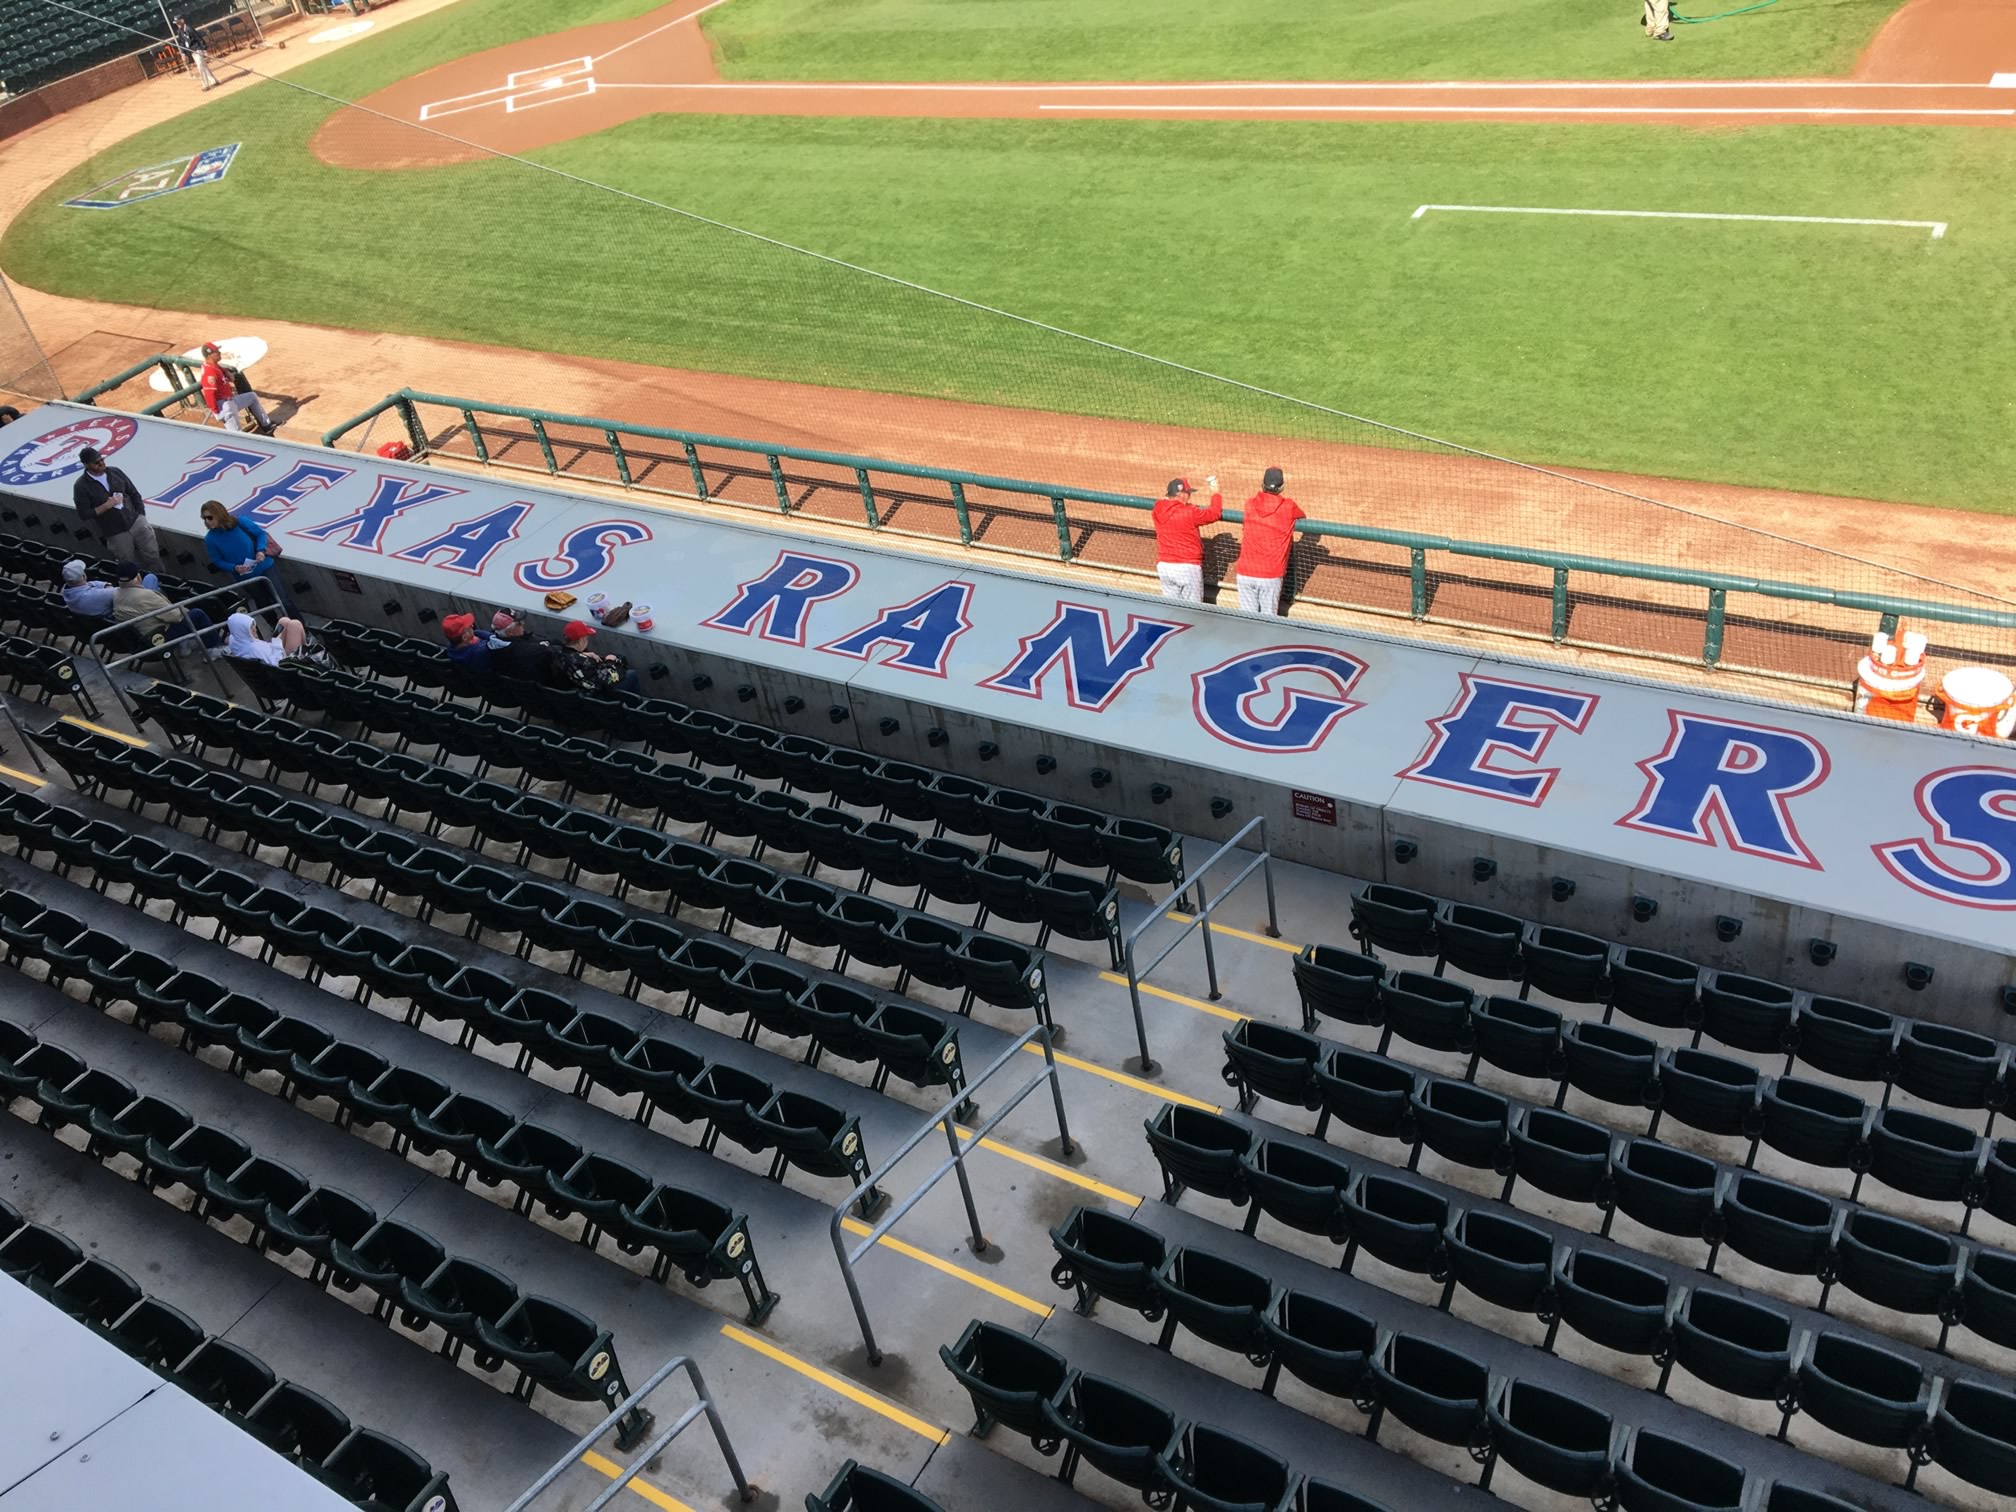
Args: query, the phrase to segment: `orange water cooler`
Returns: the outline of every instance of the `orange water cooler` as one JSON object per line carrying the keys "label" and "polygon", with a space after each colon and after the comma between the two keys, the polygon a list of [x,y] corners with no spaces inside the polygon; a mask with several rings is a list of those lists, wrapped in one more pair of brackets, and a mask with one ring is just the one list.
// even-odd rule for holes
{"label": "orange water cooler", "polygon": [[1928,638],[1920,632],[1900,630],[1895,638],[1880,630],[1872,637],[1870,653],[1858,663],[1854,706],[1855,712],[1882,719],[1911,724],[1917,718],[1920,692],[1926,676],[1924,659]]}

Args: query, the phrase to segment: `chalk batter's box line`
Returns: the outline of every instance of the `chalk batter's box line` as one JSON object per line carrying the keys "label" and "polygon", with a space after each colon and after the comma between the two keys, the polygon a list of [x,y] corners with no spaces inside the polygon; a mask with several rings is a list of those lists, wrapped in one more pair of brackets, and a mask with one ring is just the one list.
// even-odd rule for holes
{"label": "chalk batter's box line", "polygon": [[508,103],[510,98],[538,87],[536,81],[552,78],[566,79],[592,75],[594,59],[583,57],[563,62],[510,73],[505,84],[423,104],[417,117],[421,122],[486,108],[499,103]]}
{"label": "chalk batter's box line", "polygon": [[575,75],[593,74],[594,58],[584,56],[567,62],[542,66],[508,74],[507,85],[521,88],[528,87],[548,77],[557,76],[564,78]]}
{"label": "chalk batter's box line", "polygon": [[574,81],[560,81],[560,88],[537,86],[532,91],[508,97],[505,102],[506,114],[512,114],[542,106],[589,98],[597,93],[597,82],[592,78]]}

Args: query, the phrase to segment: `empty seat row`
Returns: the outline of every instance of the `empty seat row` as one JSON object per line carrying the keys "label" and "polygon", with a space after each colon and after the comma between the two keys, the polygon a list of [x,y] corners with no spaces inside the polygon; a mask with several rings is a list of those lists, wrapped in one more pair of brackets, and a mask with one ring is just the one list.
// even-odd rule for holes
{"label": "empty seat row", "polygon": [[[352,792],[434,816],[434,826],[467,824],[484,840],[520,845],[520,865],[528,851],[668,895],[673,903],[723,909],[729,917],[798,934],[810,926],[835,935],[842,954],[900,971],[898,992],[911,976],[963,994],[962,1012],[977,998],[999,1007],[1033,1012],[1040,1023],[1051,1023],[1041,953],[1030,946],[734,856],[437,766],[226,705],[213,737],[316,780],[345,783]],[[314,808],[286,791],[259,787],[230,773],[127,743],[68,722],[56,722],[33,734],[81,786],[129,792],[133,806],[159,802],[174,815],[206,819],[208,835],[224,830],[338,866],[360,846],[373,844],[417,854],[422,844],[409,835],[390,835]],[[506,920],[520,928],[570,901],[550,885],[514,876],[508,889],[527,889],[523,922],[507,913]],[[488,867],[478,874],[493,899],[499,873]],[[439,865],[420,874],[442,877]]]}
{"label": "empty seat row", "polygon": [[[194,1215],[223,1222],[240,1217],[250,1226],[246,1241],[260,1252],[283,1256],[299,1249],[313,1261],[310,1284],[347,1292],[360,1288],[376,1297],[373,1316],[388,1324],[395,1314],[411,1329],[438,1325],[448,1337],[441,1352],[453,1362],[466,1348],[486,1375],[508,1362],[519,1372],[513,1395],[530,1402],[539,1387],[563,1398],[614,1407],[630,1395],[609,1334],[585,1315],[556,1300],[522,1292],[511,1278],[468,1257],[454,1255],[426,1232],[402,1221],[380,1218],[368,1204],[336,1188],[316,1186],[282,1163],[253,1153],[243,1141],[222,1126],[194,1121],[172,1104],[144,1095],[61,1046],[6,1024],[0,1027],[0,1097],[30,1101],[39,1109],[38,1125],[52,1134],[72,1125],[86,1133],[88,1155],[108,1164],[120,1154],[136,1162],[136,1180],[149,1191],[187,1189]],[[633,1407],[624,1424],[626,1444],[635,1442],[650,1418]]]}
{"label": "empty seat row", "polygon": [[[652,1281],[664,1281],[675,1267],[697,1288],[721,1278],[739,1281],[754,1322],[776,1305],[754,1253],[746,1216],[699,1192],[657,1181],[623,1162],[388,1058],[306,1021],[288,1016],[138,949],[104,967],[86,966],[94,1006],[107,1007],[122,999],[132,1002],[136,1028],[167,1021],[181,1028],[183,1048],[216,1047],[229,1051],[232,1075],[269,1071],[281,1078],[280,1095],[291,1103],[304,1096],[327,1098],[337,1108],[339,1126],[388,1128],[393,1154],[447,1152],[453,1159],[450,1179],[464,1185],[472,1174],[489,1187],[509,1179],[520,1193],[513,1210],[526,1215],[536,1200],[555,1218],[584,1215],[582,1242],[593,1249],[605,1232],[628,1254],[657,1251]],[[0,1054],[13,1069],[0,1070],[5,1086],[50,1079],[37,1065],[23,1072],[12,1058],[33,1048],[0,1024]],[[132,1089],[119,1079],[94,1073],[80,1093],[107,1112]],[[178,1121],[194,1126],[182,1111],[160,1103],[158,1137],[166,1142]]]}
{"label": "empty seat row", "polygon": [[[1271,1396],[1283,1369],[1310,1386],[1373,1412],[1390,1405],[1408,1425],[1450,1444],[1478,1445],[1486,1474],[1504,1432],[1516,1466],[1556,1491],[1588,1496],[1603,1482],[1614,1428],[1607,1414],[1511,1377],[1494,1381],[1482,1363],[1440,1344],[1411,1336],[1316,1293],[1285,1288],[1259,1269],[1194,1246],[1171,1245],[1154,1229],[1095,1207],[1079,1207],[1051,1232],[1059,1259],[1052,1278],[1078,1295],[1081,1314],[1102,1298],[1165,1324],[1157,1346],[1167,1350],[1178,1327],[1267,1371],[1261,1390]],[[1571,1251],[1556,1267],[1550,1240],[1536,1230],[1474,1209],[1448,1225],[1438,1265],[1451,1279],[1479,1286],[1486,1301],[1541,1316],[1555,1330],[1562,1322],[1611,1349],[1648,1356],[1661,1364],[1660,1393],[1675,1365],[1727,1394],[1781,1406],[1780,1439],[1799,1412],[1866,1445],[1906,1450],[1915,1466],[1933,1458],[1939,1413],[1957,1392],[1961,1420],[1948,1435],[1947,1457],[1958,1474],[1993,1489],[2005,1466],[2016,1465],[2016,1395],[1949,1380],[1900,1355],[1842,1333],[1795,1331],[1788,1316],[1722,1291],[1668,1288],[1654,1274],[1595,1251]],[[1492,1413],[1522,1392],[1538,1392],[1524,1434]],[[1537,1457],[1553,1471],[1539,1474],[1517,1452]]]}
{"label": "empty seat row", "polygon": [[[377,974],[381,984],[409,998],[409,1022],[425,1013],[462,1023],[465,1048],[479,1036],[521,1048],[520,1072],[534,1059],[578,1074],[575,1094],[584,1096],[594,1082],[641,1097],[638,1122],[663,1109],[681,1122],[702,1121],[701,1150],[711,1152],[723,1134],[754,1153],[774,1152],[769,1178],[780,1181],[788,1167],[859,1186],[871,1170],[858,1117],[820,1099],[776,1087],[752,1073],[708,1061],[677,1044],[639,1031],[542,989],[522,987],[426,946],[401,946],[389,936],[267,888],[228,903],[201,887],[155,894],[267,941],[267,955],[300,955],[317,975],[323,966]],[[0,943],[8,958],[44,961],[54,982],[77,978],[91,982],[94,999],[131,1001],[140,1023],[169,1022],[235,1047],[235,1054],[259,1069],[298,1076],[293,1057],[304,1050],[311,1058],[328,1047],[328,1033],[99,931],[19,890],[0,891]],[[865,1211],[878,1206],[883,1194],[871,1187],[861,1199]]]}
{"label": "empty seat row", "polygon": [[[1563,1200],[1592,1203],[1611,1215],[1620,1210],[1656,1230],[1719,1244],[1728,1225],[1722,1202],[1740,1182],[1784,1191],[1818,1234],[1836,1226],[1835,1201],[1804,1187],[1737,1176],[1713,1160],[1645,1136],[1622,1138],[1600,1125],[1551,1109],[1529,1106],[1464,1081],[1429,1075],[1379,1055],[1332,1047],[1307,1033],[1246,1019],[1224,1033],[1227,1082],[1239,1089],[1242,1112],[1262,1095],[1322,1113],[1315,1133],[1322,1138],[1332,1116],[1362,1133],[1407,1144],[1411,1169],[1426,1148],[1453,1162],[1506,1175],[1506,1200],[1522,1177]],[[1870,1157],[1855,1163],[1908,1193],[1976,1203],[1987,1193],[1986,1165],[1999,1162],[1997,1201],[2016,1174],[2016,1141],[2004,1140],[1992,1151],[1972,1132],[1899,1109],[1885,1109],[1871,1120],[1871,1138],[1856,1147]],[[1684,1121],[1717,1132],[1752,1132],[1752,1156],[1760,1138],[1806,1159],[1805,1126],[1776,1108],[1769,1122],[1752,1103],[1740,1123],[1731,1115],[1732,1087],[1685,1062],[1671,1076],[1673,1103],[1692,1110]],[[1606,1058],[1599,1039],[1622,1032],[1602,1025],[1577,1025],[1567,1042],[1596,1041],[1590,1079],[1600,1085],[1619,1071],[1615,1056]],[[1931,1142],[1949,1136],[1958,1148]]]}
{"label": "empty seat row", "polygon": [[1695,1046],[1705,1037],[1745,1052],[1786,1055],[1788,1072],[1795,1061],[1852,1080],[1899,1088],[1928,1101],[1954,1108],[1996,1110],[2007,1103],[2011,1045],[1966,1030],[1897,1016],[1848,1000],[1800,992],[1763,978],[1703,968],[1674,956],[1632,947],[1375,882],[1353,895],[1351,929],[1367,955],[1318,945],[1304,948],[1294,968],[1307,1014],[1322,1013],[1356,1023],[1372,1023],[1366,978],[1375,975],[1374,948],[1436,959],[1435,976],[1449,964],[1487,980],[1521,983],[1520,1000],[1536,988],[1561,1001],[1604,1005],[1604,1021],[1618,1013],[1656,1027],[1693,1030]]}
{"label": "empty seat row", "polygon": [[74,661],[67,653],[21,636],[0,635],[0,679],[5,679],[7,695],[16,697],[28,692],[38,703],[59,697],[72,698],[95,719],[99,714],[97,704],[84,684]]}
{"label": "empty seat row", "polygon": [[[1070,938],[1105,943],[1116,967],[1120,950],[1117,888],[1077,872],[1046,868],[997,852],[982,853],[948,838],[920,836],[912,829],[829,807],[816,808],[792,792],[758,789],[738,779],[705,775],[686,765],[650,763],[595,741],[441,703],[433,709],[467,727],[463,739],[439,744],[448,754],[484,754],[475,775],[489,763],[518,767],[520,786],[530,780],[564,783],[563,805],[575,790],[622,803],[703,828],[703,846],[720,832],[755,840],[752,861],[768,850],[805,858],[804,876],[815,879],[820,868],[861,873],[864,894],[877,883],[916,890],[913,909],[930,896],[953,906],[978,906],[971,927],[981,928],[990,916],[1040,927],[1034,946],[1040,950],[1053,931]],[[274,730],[253,713],[174,685],[157,684],[136,697],[136,706],[177,738],[232,749],[240,759],[267,756],[256,738]],[[367,729],[411,733],[412,718],[373,719],[384,705],[418,698],[366,683],[373,695],[358,712]],[[289,679],[329,676],[318,668],[267,669]],[[565,857],[575,866],[594,864],[571,851]],[[254,732],[234,739],[233,726]]]}
{"label": "empty seat row", "polygon": [[[1906,1316],[1936,1316],[1947,1329],[1960,1324],[1992,1343],[2016,1348],[2016,1256],[1966,1246],[1953,1237],[1866,1210],[1841,1211],[1809,1191],[1746,1173],[1707,1189],[1688,1186],[1690,1154],[1636,1141],[1614,1154],[1606,1132],[1600,1160],[1555,1159],[1556,1148],[1534,1141],[1531,1155],[1515,1147],[1515,1172],[1559,1198],[1592,1203],[1607,1214],[1619,1209],[1660,1231],[1703,1237],[1713,1249],[1724,1245],[1770,1271],[1822,1280],[1821,1311],[1834,1284]],[[1557,1256],[1540,1231],[1508,1217],[1471,1232],[1479,1211],[1426,1184],[1378,1171],[1357,1171],[1344,1155],[1264,1138],[1224,1115],[1172,1104],[1144,1125],[1171,1203],[1189,1189],[1240,1206],[1253,1205],[1245,1228],[1252,1233],[1262,1212],[1291,1227],[1345,1245],[1347,1271],[1361,1248],[1390,1266],[1475,1289],[1501,1306],[1540,1316],[1545,1302],[1588,1259],[1571,1250]],[[1640,1312],[1642,1353],[1651,1353],[1670,1299],[1665,1278],[1650,1270],[1598,1254],[1593,1267],[1628,1282],[1628,1301]]]}
{"label": "empty seat row", "polygon": [[[1069,1482],[1084,1463],[1159,1504],[1165,1499],[1205,1512],[1385,1512],[1383,1505],[1332,1481],[1300,1475],[1279,1455],[1207,1423],[1187,1423],[1167,1406],[1119,1381],[1075,1370],[1054,1349],[1012,1329],[977,1320],[939,1356],[973,1401],[977,1434],[999,1425],[1026,1437],[1041,1455],[1064,1453],[1058,1478]],[[1542,1485],[1637,1512],[1732,1512],[1752,1504],[1752,1481],[1746,1468],[1680,1440],[1642,1429],[1624,1435],[1597,1409],[1529,1382],[1492,1382],[1476,1363],[1422,1339],[1391,1333],[1382,1341],[1365,1338],[1350,1394],[1429,1437],[1478,1450],[1486,1483],[1500,1459]],[[1761,1492],[1761,1512],[1854,1512],[1849,1503],[1781,1480]],[[1339,1333],[1333,1355],[1348,1358],[1355,1335]],[[1997,1410],[2002,1394],[1987,1391],[1986,1413]],[[1324,1367],[1313,1354],[1309,1362],[1324,1381]],[[1972,1465],[1965,1448],[1954,1457]]]}
{"label": "empty seat row", "polygon": [[[663,919],[631,916],[447,855],[399,831],[375,831],[359,837],[355,848],[331,844],[330,857],[342,857],[351,872],[424,901],[423,922],[437,905],[468,913],[475,933],[480,922],[517,929],[523,954],[530,942],[575,955],[576,975],[589,964],[630,974],[625,993],[635,999],[642,986],[688,993],[687,1018],[703,1004],[731,1017],[746,1017],[745,1040],[766,1029],[809,1042],[805,1060],[814,1065],[828,1051],[846,1062],[875,1064],[870,1090],[882,1090],[891,1076],[920,1087],[958,1091],[966,1082],[956,1027],[932,1010],[724,940],[696,936]],[[156,841],[27,793],[0,793],[0,834],[11,836],[24,860],[47,851],[61,876],[77,865],[91,869],[98,891],[114,880],[127,884],[138,898],[172,901],[178,926],[191,909],[237,933],[254,933],[288,954],[306,954],[311,982],[327,969],[357,976],[363,1002],[377,992],[409,999],[415,1024],[442,995],[466,1003],[471,994],[455,987],[462,963],[449,951],[401,942],[368,925],[358,925],[225,869],[213,868]],[[529,1058],[582,1069],[582,1092],[595,1077],[562,1010],[550,1010],[545,995],[500,983],[488,998],[453,1018],[496,1042],[521,1044]],[[541,1005],[534,1023],[511,1002]],[[283,843],[301,838],[281,828],[268,832]],[[589,1014],[580,1028],[602,1028],[603,1016]],[[543,1025],[556,1039],[548,1046],[536,1032]]]}
{"label": "empty seat row", "polygon": [[333,620],[319,632],[335,657],[390,677],[521,708],[574,730],[603,729],[611,739],[635,741],[806,792],[821,794],[908,820],[1030,852],[1047,851],[1072,865],[1101,867],[1149,886],[1180,883],[1185,877],[1181,838],[1168,828],[921,766],[663,700],[613,692],[552,699],[549,690],[460,668],[448,661],[440,644]]}
{"label": "empty seat row", "polygon": [[1388,1512],[1387,1508],[1334,1484],[1297,1475],[1282,1458],[1207,1423],[1187,1423],[1162,1403],[1117,1381],[1073,1369],[1057,1352],[1023,1333],[975,1319],[954,1346],[939,1348],[940,1359],[970,1395],[976,1418],[974,1433],[982,1437],[998,1425],[1023,1436],[1045,1457],[1062,1451],[1058,1479],[1070,1485],[1082,1463],[1141,1493],[1152,1507],[1175,1502],[1202,1512],[1287,1512]]}
{"label": "empty seat row", "polygon": [[[80,536],[77,546],[63,547],[0,531],[0,574],[29,583],[62,584],[62,567],[73,558],[84,561],[89,575],[100,581],[111,582],[116,560],[99,554],[102,543],[94,537]],[[162,592],[177,600],[206,591],[213,585],[164,572],[155,575]],[[182,564],[193,563],[196,559],[192,551],[181,557]]]}
{"label": "empty seat row", "polygon": [[944,1512],[938,1503],[896,1478],[850,1459],[843,1463],[822,1492],[806,1493],[805,1512]]}
{"label": "empty seat row", "polygon": [[[1506,1070],[1558,1083],[1552,1106],[1561,1109],[1571,1088],[1607,1105],[1653,1111],[1648,1138],[1668,1119],[1700,1132],[1746,1141],[1745,1166],[1765,1147],[1807,1165],[1853,1173],[1849,1201],[1858,1201],[1866,1177],[1925,1202],[1956,1204],[1964,1234],[1977,1207],[2016,1222],[2016,1139],[1994,1140],[1958,1123],[1895,1106],[1871,1107],[1852,1093],[1816,1080],[1766,1076],[1749,1063],[1689,1047],[1666,1047],[1621,1027],[1589,1021],[1562,1024],[1552,1010],[1506,997],[1479,998],[1461,986],[1417,973],[1387,972],[1368,999],[1388,1027],[1380,1051],[1396,1036],[1432,1049],[1468,1049]],[[1263,1096],[1333,1114],[1365,1132],[1393,1136],[1413,1127],[1440,1153],[1480,1167],[1498,1158],[1486,1123],[1504,1129],[1509,1100],[1460,1080],[1422,1077],[1380,1054],[1330,1048],[1308,1033],[1251,1019],[1226,1034],[1226,1082],[1238,1088],[1243,1111]]]}
{"label": "empty seat row", "polygon": [[367,1512],[456,1512],[447,1477],[397,1438],[353,1425],[347,1415],[313,1391],[280,1377],[252,1352],[204,1331],[184,1313],[145,1293],[123,1270],[98,1256],[88,1256],[68,1237],[43,1225],[24,1222],[14,1209],[0,1201],[0,1270],[31,1288],[61,1310]]}

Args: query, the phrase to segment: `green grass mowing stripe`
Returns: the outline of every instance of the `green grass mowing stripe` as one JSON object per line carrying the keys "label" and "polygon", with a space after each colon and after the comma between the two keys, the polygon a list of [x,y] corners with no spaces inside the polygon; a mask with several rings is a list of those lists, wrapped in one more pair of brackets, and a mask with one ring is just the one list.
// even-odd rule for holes
{"label": "green grass mowing stripe", "polygon": [[[553,164],[1008,309],[1337,406],[1536,461],[2008,511],[2016,379],[1999,355],[2016,339],[2016,306],[2005,297],[2016,202],[1998,191],[2016,166],[2016,133],[1822,127],[1693,134],[1646,127],[817,120],[663,116],[547,151]],[[105,214],[36,206],[0,246],[0,265],[32,286],[70,294],[834,384],[1249,431],[1336,436],[1304,415],[966,311],[507,163],[385,174],[329,168],[304,150],[322,107],[263,85],[224,103],[212,123],[161,127],[72,176],[77,185],[217,139],[249,142],[225,184]],[[1938,243],[1876,228],[1495,217],[1409,218],[1422,200],[1945,218],[1954,230]]]}
{"label": "green grass mowing stripe", "polygon": [[[1636,0],[1567,4],[1557,0],[1160,0],[981,0],[731,0],[702,20],[728,78],[792,80],[988,80],[1675,79],[1843,75],[1899,0],[1782,0],[1767,10],[1681,30],[1678,42],[1654,45],[1642,33]],[[1681,4],[1706,17],[1727,5]]]}

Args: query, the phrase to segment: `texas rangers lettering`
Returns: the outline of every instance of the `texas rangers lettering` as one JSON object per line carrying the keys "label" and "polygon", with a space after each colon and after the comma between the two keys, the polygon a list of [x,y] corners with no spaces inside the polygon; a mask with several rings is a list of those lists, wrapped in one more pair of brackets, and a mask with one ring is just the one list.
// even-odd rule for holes
{"label": "texas rangers lettering", "polygon": [[210,486],[232,475],[244,476],[276,459],[274,455],[229,445],[218,445],[198,454],[178,480],[148,500],[152,507],[171,508],[199,489],[208,491]]}
{"label": "texas rangers lettering", "polygon": [[943,677],[952,644],[972,626],[966,613],[974,585],[963,582],[947,582],[906,603],[883,610],[875,620],[819,649],[864,661],[877,646],[895,647],[897,654],[883,658],[881,665]]}
{"label": "texas rangers lettering", "polygon": [[1054,667],[1062,666],[1068,703],[1074,708],[1095,712],[1104,711],[1132,679],[1153,665],[1155,655],[1166,640],[1190,627],[1185,623],[1129,614],[1123,635],[1115,642],[1106,610],[1059,600],[1051,622],[1035,634],[1021,640],[1016,657],[1001,671],[978,685],[1029,698],[1042,698],[1044,681]]}
{"label": "texas rangers lettering", "polygon": [[1616,823],[1626,828],[1711,846],[1722,845],[1741,853],[1814,869],[1822,869],[1799,835],[1790,810],[1790,799],[1816,788],[1830,773],[1829,755],[1817,742],[1797,732],[1669,709],[1669,738],[1658,756],[1636,763],[1648,781],[1637,807]]}
{"label": "texas rangers lettering", "polygon": [[430,565],[467,575],[480,574],[497,551],[518,538],[519,528],[534,506],[529,502],[515,501],[473,519],[455,524],[428,540],[394,553],[396,558]]}
{"label": "texas rangers lettering", "polygon": [[860,573],[852,563],[785,550],[766,572],[739,585],[734,597],[703,625],[744,635],[756,634],[769,641],[804,646],[811,606],[852,589]]}
{"label": "texas rangers lettering", "polygon": [[[1931,839],[1899,840],[1871,848],[1890,875],[1920,893],[1971,908],[2016,911],[2016,771],[1986,767],[1960,767],[1932,773],[1919,783],[1915,793],[1916,805],[1931,827]],[[1963,853],[1974,864],[1957,864],[1941,851]]]}
{"label": "texas rangers lettering", "polygon": [[281,519],[293,513],[308,496],[337,485],[354,474],[355,469],[319,462],[301,462],[293,465],[282,475],[258,488],[246,499],[232,507],[233,514],[241,518],[249,518],[270,531]]}
{"label": "texas rangers lettering", "polygon": [[601,521],[573,529],[564,536],[555,555],[544,562],[525,562],[518,565],[513,576],[520,586],[541,593],[581,587],[601,577],[614,566],[619,548],[653,540],[651,529],[633,520]]}
{"label": "texas rangers lettering", "polygon": [[[1509,681],[1463,672],[1458,700],[1448,713],[1430,721],[1431,739],[1421,758],[1397,775],[1403,778],[1535,807],[1543,803],[1560,769],[1536,765],[1557,728],[1582,733],[1598,701],[1597,696]],[[1524,769],[1501,767],[1498,758],[1528,763]]]}
{"label": "texas rangers lettering", "polygon": [[[1233,658],[1193,676],[1193,707],[1198,723],[1216,738],[1243,749],[1278,754],[1315,751],[1338,721],[1362,705],[1348,696],[1367,665],[1355,657],[1320,646],[1283,646]],[[1276,692],[1281,679],[1295,673],[1311,674],[1334,689],[1334,698],[1295,685]],[[1278,712],[1262,716],[1259,701],[1274,695],[1280,699]]]}
{"label": "texas rangers lettering", "polygon": [[465,494],[465,489],[386,475],[377,478],[372,498],[360,510],[331,521],[290,532],[294,536],[319,541],[332,541],[352,549],[381,554],[385,527],[408,510],[424,504]]}

